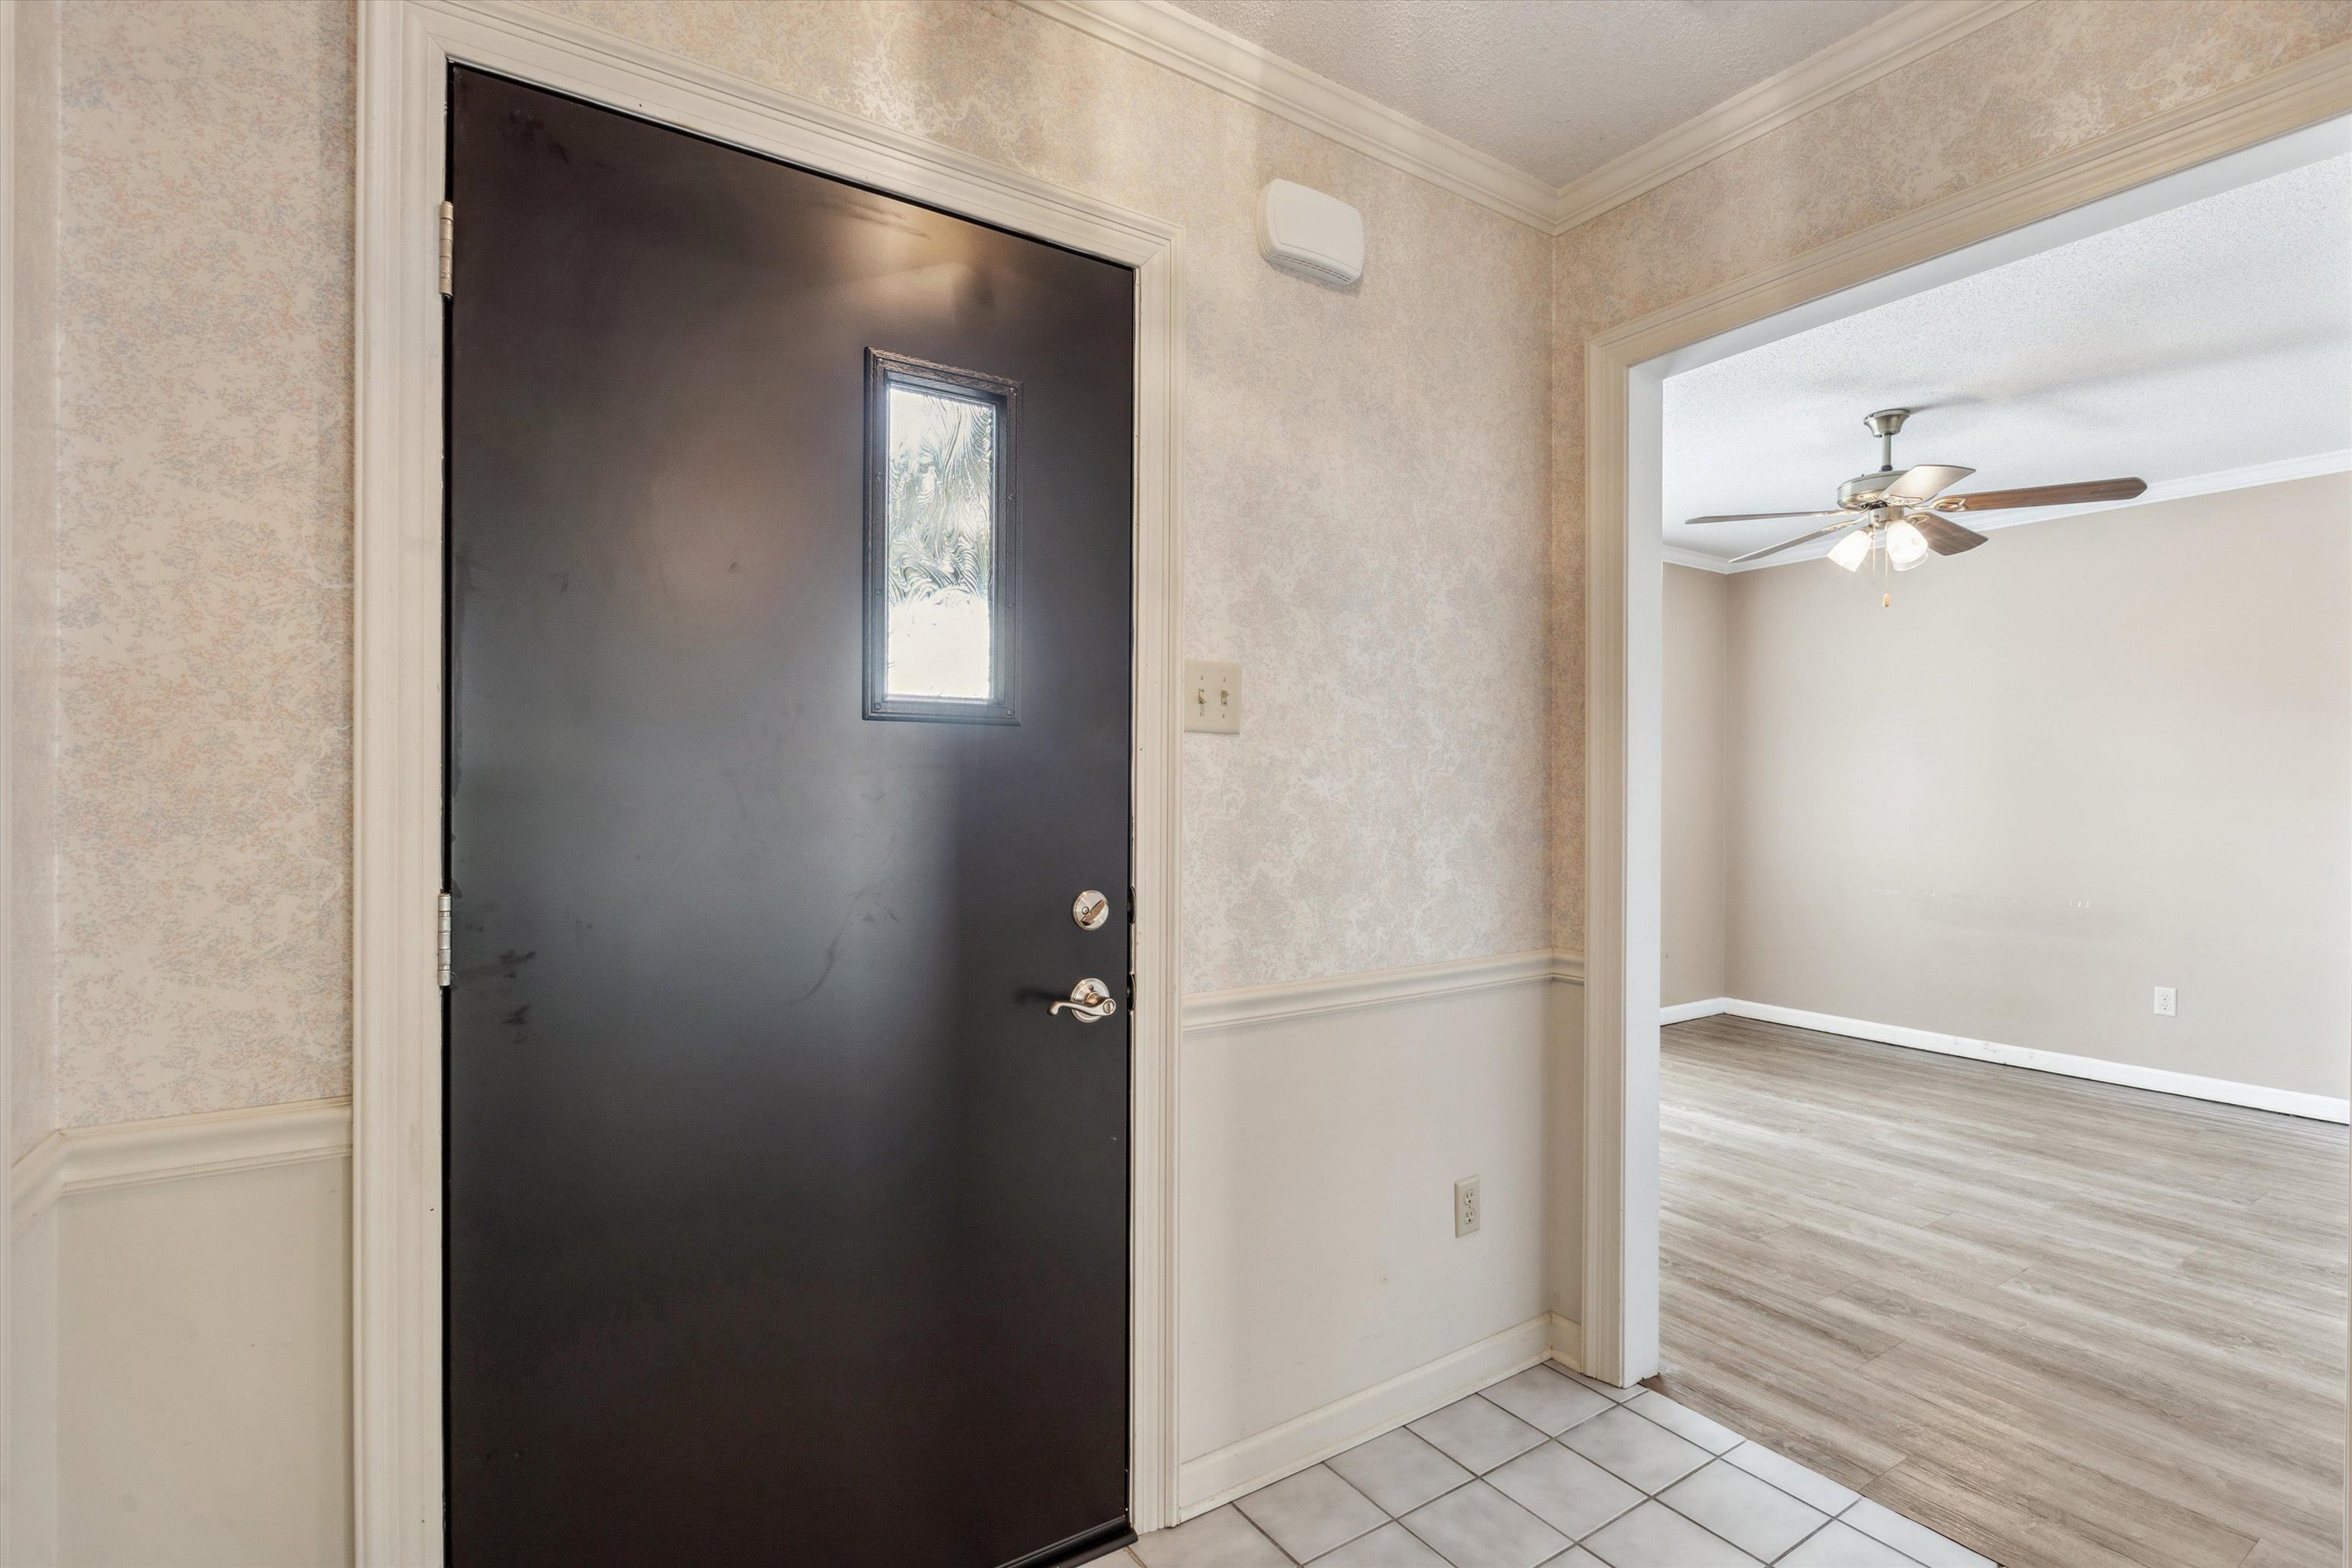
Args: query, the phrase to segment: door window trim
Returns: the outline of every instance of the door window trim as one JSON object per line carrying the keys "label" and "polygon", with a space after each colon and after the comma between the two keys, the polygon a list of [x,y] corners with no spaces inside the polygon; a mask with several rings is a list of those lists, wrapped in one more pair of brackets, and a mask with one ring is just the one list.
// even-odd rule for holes
{"label": "door window trim", "polygon": [[[1020,384],[988,373],[949,366],[869,347],[866,355],[864,530],[865,540],[864,714],[866,719],[1017,724],[1019,566],[1016,468],[1020,419]],[[985,405],[997,411],[991,475],[988,599],[990,621],[990,695],[981,700],[895,694],[888,689],[888,577],[890,486],[889,393],[899,386]]]}

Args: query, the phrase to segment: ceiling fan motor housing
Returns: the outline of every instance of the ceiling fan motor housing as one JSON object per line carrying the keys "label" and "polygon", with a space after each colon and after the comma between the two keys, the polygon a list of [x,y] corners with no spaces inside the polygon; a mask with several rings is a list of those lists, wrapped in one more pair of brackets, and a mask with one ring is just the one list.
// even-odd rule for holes
{"label": "ceiling fan motor housing", "polygon": [[1841,485],[1839,494],[1841,505],[1850,510],[1861,510],[1877,503],[1882,493],[1896,475],[1892,463],[1892,438],[1900,432],[1912,411],[1907,408],[1890,408],[1874,412],[1863,420],[1866,428],[1882,441],[1882,468],[1876,472],[1856,476]]}

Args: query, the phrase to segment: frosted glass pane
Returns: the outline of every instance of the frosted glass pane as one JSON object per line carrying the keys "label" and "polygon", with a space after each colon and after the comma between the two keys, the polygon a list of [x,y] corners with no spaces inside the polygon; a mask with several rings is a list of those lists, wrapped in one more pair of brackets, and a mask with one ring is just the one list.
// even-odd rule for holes
{"label": "frosted glass pane", "polygon": [[998,411],[995,405],[894,384],[888,388],[885,584],[887,638],[885,692],[889,697],[987,700],[992,696],[992,563]]}

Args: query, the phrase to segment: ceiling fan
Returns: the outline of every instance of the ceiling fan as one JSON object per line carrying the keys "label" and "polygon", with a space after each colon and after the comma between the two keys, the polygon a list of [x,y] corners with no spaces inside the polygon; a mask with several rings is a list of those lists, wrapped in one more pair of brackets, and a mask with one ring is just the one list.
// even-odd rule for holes
{"label": "ceiling fan", "polygon": [[1752,562],[1843,531],[1828,559],[1850,572],[1876,552],[1895,571],[1908,571],[1930,554],[1955,555],[1986,542],[1986,536],[1951,520],[1953,515],[2024,508],[2125,500],[2138,497],[2147,487],[2142,479],[2126,478],[1947,496],[1943,492],[1975,471],[1970,468],[1929,464],[1896,470],[1892,462],[1893,440],[1913,411],[1897,407],[1872,413],[1863,423],[1882,443],[1882,469],[1849,479],[1839,489],[1840,508],[1830,510],[1701,516],[1687,520],[1695,525],[1774,519],[1830,519],[1821,526],[1769,547],[1737,557],[1733,564]]}

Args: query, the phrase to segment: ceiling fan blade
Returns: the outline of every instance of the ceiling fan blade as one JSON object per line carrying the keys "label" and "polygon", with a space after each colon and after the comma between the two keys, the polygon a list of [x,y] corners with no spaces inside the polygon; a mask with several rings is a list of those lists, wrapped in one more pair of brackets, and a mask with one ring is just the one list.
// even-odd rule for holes
{"label": "ceiling fan blade", "polygon": [[1829,510],[1711,515],[1687,519],[1685,523],[1693,525],[1768,520],[1838,517],[1850,515],[1840,510],[1833,509]]}
{"label": "ceiling fan blade", "polygon": [[1971,512],[2018,508],[2092,503],[2134,500],[2148,488],[2144,479],[2128,478],[1983,492],[1939,499],[1931,503],[1938,512]]}
{"label": "ceiling fan blade", "polygon": [[1930,464],[1915,466],[1899,477],[1881,495],[1890,503],[1916,505],[1923,503],[1975,472],[1971,468]]}
{"label": "ceiling fan blade", "polygon": [[1737,565],[1775,554],[1790,548],[1823,538],[1832,533],[1843,531],[1848,525],[1842,521],[1734,558],[1731,563]]}
{"label": "ceiling fan blade", "polygon": [[1920,530],[1931,550],[1939,555],[1957,554],[1986,542],[1986,536],[1932,512],[1914,512],[1906,520]]}

